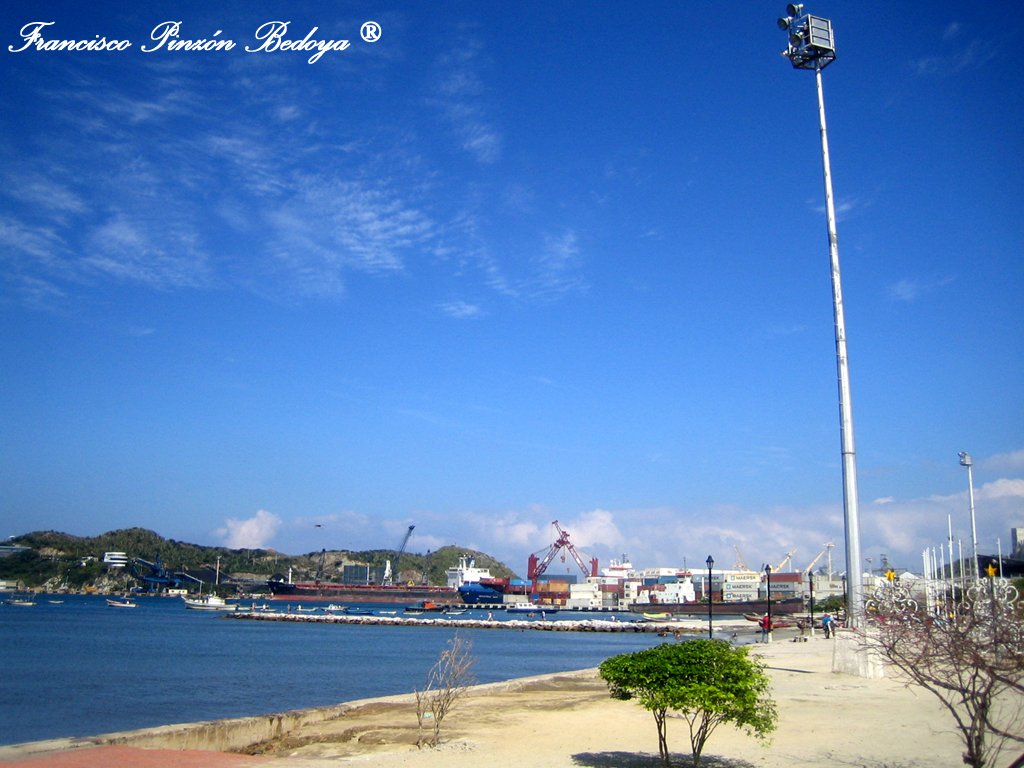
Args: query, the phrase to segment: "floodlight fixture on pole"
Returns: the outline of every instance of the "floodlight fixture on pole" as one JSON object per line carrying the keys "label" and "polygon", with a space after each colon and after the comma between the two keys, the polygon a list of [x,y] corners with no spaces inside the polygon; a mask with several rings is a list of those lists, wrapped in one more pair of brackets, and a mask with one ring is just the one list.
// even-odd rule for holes
{"label": "floodlight fixture on pole", "polygon": [[803,4],[788,4],[786,17],[778,19],[778,26],[788,33],[788,47],[782,53],[796,69],[813,70],[816,77],[829,251],[831,270],[838,379],[847,575],[846,586],[848,625],[856,627],[862,623],[864,615],[863,580],[861,565],[856,459],[845,323],[840,272],[835,207],[833,196],[821,71],[836,59],[836,54],[831,20],[805,13]]}
{"label": "floodlight fixture on pole", "polygon": [[959,451],[960,465],[967,468],[968,477],[969,499],[970,516],[972,540],[972,557],[973,561],[972,570],[972,577],[974,581],[978,581],[980,577],[978,562],[977,537],[976,531],[975,512],[972,469],[973,462],[969,453]]}
{"label": "floodlight fixture on pole", "polygon": [[713,639],[712,622],[712,606],[713,602],[711,585],[712,583],[712,570],[714,563],[713,557],[709,554],[706,560],[706,564],[708,568],[708,577],[706,589],[706,592],[708,600],[708,621],[709,619],[708,635],[709,639]]}

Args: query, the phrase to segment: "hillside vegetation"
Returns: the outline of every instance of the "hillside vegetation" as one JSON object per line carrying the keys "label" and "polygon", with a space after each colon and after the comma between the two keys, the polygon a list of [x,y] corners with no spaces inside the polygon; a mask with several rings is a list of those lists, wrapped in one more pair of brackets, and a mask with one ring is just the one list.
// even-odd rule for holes
{"label": "hillside vegetation", "polygon": [[317,578],[335,581],[343,565],[383,566],[390,559],[396,580],[439,585],[445,583],[445,570],[457,565],[461,553],[475,557],[478,566],[488,568],[495,577],[515,577],[513,570],[488,555],[451,545],[428,554],[404,553],[398,562],[395,550],[375,550],[363,551],[331,550],[300,555],[286,555],[269,549],[233,549],[198,545],[164,538],[149,529],[131,528],[112,531],[93,537],[80,537],[56,531],[38,531],[11,538],[7,544],[28,547],[27,551],[0,558],[0,580],[19,583],[22,588],[56,588],[66,584],[69,589],[81,589],[96,585],[110,574],[102,563],[104,553],[110,551],[125,552],[129,557],[154,562],[159,559],[168,570],[208,571],[219,566],[221,575],[259,582],[277,573],[286,573],[291,569],[294,581]]}

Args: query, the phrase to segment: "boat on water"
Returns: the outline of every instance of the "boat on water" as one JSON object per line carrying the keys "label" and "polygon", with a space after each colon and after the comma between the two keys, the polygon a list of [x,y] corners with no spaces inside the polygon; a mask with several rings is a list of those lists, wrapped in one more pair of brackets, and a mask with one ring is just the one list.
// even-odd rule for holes
{"label": "boat on water", "polygon": [[408,606],[404,609],[404,613],[409,614],[436,613],[442,613],[447,611],[447,604],[440,604],[430,600],[423,600],[413,606]]}
{"label": "boat on water", "polygon": [[13,596],[4,601],[5,604],[13,606],[24,607],[32,607],[36,605],[34,598]]}
{"label": "boat on water", "polygon": [[117,608],[136,608],[138,603],[126,597],[124,598],[107,598],[106,603],[108,607]]}
{"label": "boat on water", "polygon": [[216,611],[236,611],[239,606],[235,603],[229,603],[222,597],[215,595],[206,595],[195,598],[182,597],[186,608],[195,610]]}

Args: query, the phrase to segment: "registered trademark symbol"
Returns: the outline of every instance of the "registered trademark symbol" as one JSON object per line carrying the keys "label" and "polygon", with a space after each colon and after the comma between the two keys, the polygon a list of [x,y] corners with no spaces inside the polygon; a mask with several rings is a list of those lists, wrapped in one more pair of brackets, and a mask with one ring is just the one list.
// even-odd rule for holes
{"label": "registered trademark symbol", "polygon": [[362,24],[360,31],[361,36],[364,42],[371,43],[377,42],[381,38],[382,30],[381,25],[374,21],[368,21]]}

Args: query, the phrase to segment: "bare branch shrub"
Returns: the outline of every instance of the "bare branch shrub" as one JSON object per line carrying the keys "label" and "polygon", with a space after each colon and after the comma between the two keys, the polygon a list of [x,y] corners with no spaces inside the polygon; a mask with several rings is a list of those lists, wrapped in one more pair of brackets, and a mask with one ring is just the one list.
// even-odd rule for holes
{"label": "bare branch shrub", "polygon": [[864,645],[878,650],[903,679],[928,691],[938,698],[954,720],[965,746],[964,762],[973,768],[991,768],[1003,750],[1024,743],[1024,605],[1016,601],[1002,603],[982,585],[972,591],[971,599],[956,605],[945,605],[939,617],[921,610],[880,610],[872,613],[872,624],[861,634]]}
{"label": "bare branch shrub", "polygon": [[[439,743],[442,724],[449,711],[475,681],[472,669],[475,663],[472,653],[472,642],[462,638],[456,633],[447,643],[436,662],[428,672],[424,688],[415,691],[419,737],[416,745],[420,747],[425,745],[436,747]],[[430,737],[424,735],[428,718],[431,722]]]}

